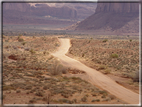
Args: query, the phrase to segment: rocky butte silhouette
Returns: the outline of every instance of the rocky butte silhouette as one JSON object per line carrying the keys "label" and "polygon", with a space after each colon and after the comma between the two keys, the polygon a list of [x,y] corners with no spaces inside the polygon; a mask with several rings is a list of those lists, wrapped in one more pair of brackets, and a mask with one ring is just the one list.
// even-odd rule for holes
{"label": "rocky butte silhouette", "polygon": [[[53,24],[64,23],[68,23],[72,21],[68,21],[70,20],[73,20],[84,19],[94,13],[96,7],[96,3],[93,4],[89,3],[56,3],[56,5],[54,6],[49,5],[52,3],[44,3],[40,4],[36,3],[34,5],[31,3],[3,3],[3,23],[10,24],[8,23],[17,24]],[[66,19],[70,19],[67,21]],[[62,19],[64,20],[59,20]]]}
{"label": "rocky butte silhouette", "polygon": [[92,15],[87,18],[74,26],[74,29],[79,31],[80,30],[86,30],[84,31],[90,30],[95,31],[100,30],[109,31],[117,33],[117,32],[126,33],[138,33],[139,31],[139,3],[98,3],[96,10],[96,12]]}

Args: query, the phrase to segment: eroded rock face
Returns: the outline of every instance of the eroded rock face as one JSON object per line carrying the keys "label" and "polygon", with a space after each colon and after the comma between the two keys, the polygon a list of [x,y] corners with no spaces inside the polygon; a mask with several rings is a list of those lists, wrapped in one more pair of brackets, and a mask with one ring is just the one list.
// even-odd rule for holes
{"label": "eroded rock face", "polygon": [[137,3],[98,3],[98,5],[96,9],[96,13],[103,12],[107,12],[122,13],[128,13],[139,12],[139,4]]}
{"label": "eroded rock face", "polygon": [[[50,18],[51,19],[56,19],[54,18],[61,19],[76,19],[77,17],[77,11],[74,9],[66,6],[60,7],[51,7],[45,4],[35,5],[37,6],[31,6],[30,4],[26,3],[3,3],[3,22],[6,23],[38,23],[36,24],[41,23],[48,23],[46,19]],[[37,17],[44,17],[44,19],[41,19]]]}
{"label": "eroded rock face", "polygon": [[24,12],[28,11],[30,8],[30,4],[26,3],[3,3],[3,10],[11,10],[15,11],[13,10]]}
{"label": "eroded rock face", "polygon": [[[138,33],[139,29],[139,24],[135,24],[135,22],[137,23],[138,21],[134,21],[139,18],[139,3],[98,3],[96,10],[96,12],[92,15],[78,24],[75,29],[78,30],[105,30],[113,32],[115,31],[119,31],[119,33]],[[132,26],[134,27],[132,29],[131,25]],[[131,24],[128,22],[132,22]],[[108,27],[109,29],[109,30],[107,29]],[[129,26],[130,24],[131,26]]]}

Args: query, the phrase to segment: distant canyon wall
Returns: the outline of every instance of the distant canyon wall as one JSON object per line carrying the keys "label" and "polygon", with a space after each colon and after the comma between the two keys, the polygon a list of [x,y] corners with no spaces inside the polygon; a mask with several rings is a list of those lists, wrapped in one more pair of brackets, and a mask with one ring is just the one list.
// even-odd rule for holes
{"label": "distant canyon wall", "polygon": [[122,13],[130,13],[139,12],[139,4],[137,3],[98,3],[98,5],[96,9],[96,13],[103,12],[107,12]]}
{"label": "distant canyon wall", "polygon": [[[51,7],[45,4],[41,4],[36,6],[37,7],[33,6],[29,5],[31,4],[25,3],[3,3],[3,20],[5,24],[5,22],[8,23],[16,23],[21,21],[21,22],[23,21],[27,23],[37,23],[37,21],[41,21],[39,23],[41,22],[46,23],[46,20],[50,18],[51,19],[55,19],[53,20],[60,19],[76,19],[77,17],[77,11],[75,9],[67,7],[68,6],[58,7]],[[15,21],[17,18],[17,22]],[[43,18],[45,19],[40,19]],[[49,22],[48,20],[47,22]]]}
{"label": "distant canyon wall", "polygon": [[120,33],[138,33],[139,31],[139,3],[98,3],[96,10],[96,12],[92,15],[84,20],[77,24],[74,29],[77,30],[97,30],[108,31],[115,32],[116,31]]}

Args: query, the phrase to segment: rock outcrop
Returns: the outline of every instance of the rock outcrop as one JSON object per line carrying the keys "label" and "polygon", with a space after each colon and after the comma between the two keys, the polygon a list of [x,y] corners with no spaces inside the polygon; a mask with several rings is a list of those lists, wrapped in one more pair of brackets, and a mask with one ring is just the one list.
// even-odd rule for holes
{"label": "rock outcrop", "polygon": [[[31,6],[30,4],[26,3],[3,3],[3,22],[6,23],[20,24],[24,23],[24,24],[28,23],[29,24],[38,24],[42,23],[40,24],[53,23],[51,22],[56,23],[63,22],[57,19],[76,19],[77,17],[77,11],[74,9],[66,6],[60,7],[51,7],[45,4],[35,5],[37,6]],[[48,20],[49,19],[51,20]]]}
{"label": "rock outcrop", "polygon": [[18,11],[23,12],[27,12],[30,8],[30,4],[26,3],[3,3],[3,11],[7,10]]}
{"label": "rock outcrop", "polygon": [[[137,22],[139,21],[132,21],[138,19],[139,15],[139,3],[98,3],[96,10],[96,12],[92,15],[78,24],[75,29],[78,30],[102,30],[109,30],[115,32],[113,31],[125,31],[126,34],[127,33],[131,33],[131,31],[137,33],[138,33],[139,29],[139,24],[135,24],[134,22],[138,23]],[[130,23],[131,21],[131,26],[127,26],[128,23],[130,25],[129,21]],[[132,28],[138,28],[133,30],[132,29]],[[127,29],[127,30],[125,29],[126,27]],[[132,26],[134,27],[131,27]],[[120,29],[122,30],[119,30]]]}
{"label": "rock outcrop", "polygon": [[139,8],[138,3],[98,3],[98,5],[96,9],[96,13],[103,12],[107,12],[122,13],[129,13],[138,12],[139,10]]}

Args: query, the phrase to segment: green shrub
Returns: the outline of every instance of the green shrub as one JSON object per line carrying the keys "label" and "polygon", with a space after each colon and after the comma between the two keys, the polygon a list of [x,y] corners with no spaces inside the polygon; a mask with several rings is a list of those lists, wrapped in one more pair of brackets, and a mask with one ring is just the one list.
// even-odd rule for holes
{"label": "green shrub", "polygon": [[107,42],[109,40],[105,39],[104,38],[103,42]]}
{"label": "green shrub", "polygon": [[32,48],[30,51],[31,54],[35,54],[36,53]]}
{"label": "green shrub", "polygon": [[99,91],[100,94],[107,95],[107,92],[105,91]]}
{"label": "green shrub", "polygon": [[3,90],[15,90],[15,88],[9,85],[5,86],[7,85],[3,86]]}
{"label": "green shrub", "polygon": [[25,40],[21,38],[18,39],[19,42],[23,42]]}
{"label": "green shrub", "polygon": [[130,42],[132,42],[132,39],[130,39]]}
{"label": "green shrub", "polygon": [[101,100],[99,99],[94,99],[90,102],[99,102]]}
{"label": "green shrub", "polygon": [[99,99],[94,100],[98,102],[101,100]]}
{"label": "green shrub", "polygon": [[106,74],[110,74],[111,70],[109,69],[107,69],[102,73]]}
{"label": "green shrub", "polygon": [[97,100],[94,99],[90,102],[95,102]]}
{"label": "green shrub", "polygon": [[112,58],[118,58],[119,57],[118,54],[114,54],[116,53],[112,54],[109,56]]}
{"label": "green shrub", "polygon": [[68,103],[69,103],[69,100],[64,98],[63,99],[59,99],[59,102]]}
{"label": "green shrub", "polygon": [[99,70],[103,70],[107,68],[105,65],[100,65]]}
{"label": "green shrub", "polygon": [[55,46],[58,47],[59,47],[59,43],[55,43]]}

